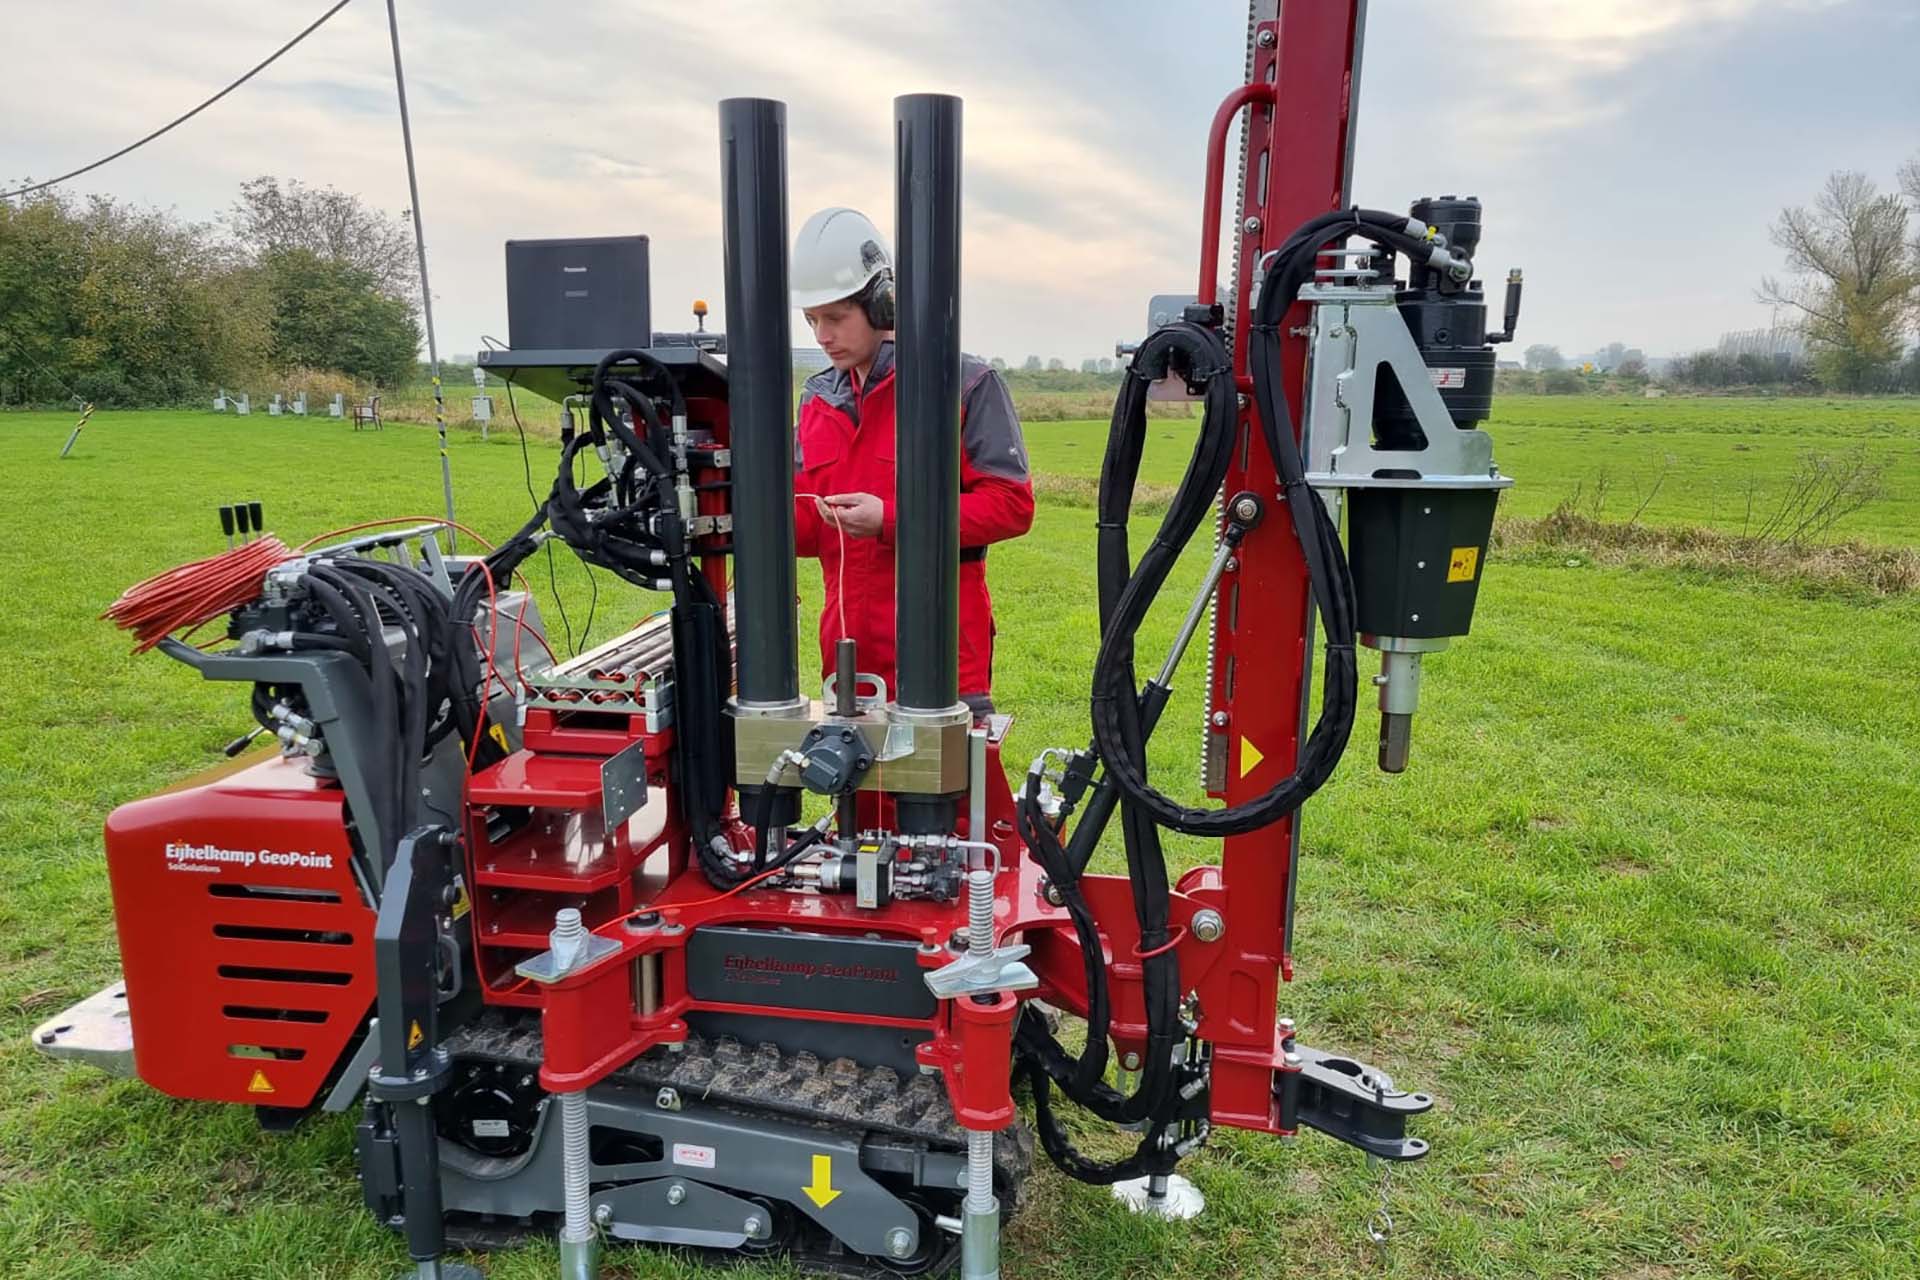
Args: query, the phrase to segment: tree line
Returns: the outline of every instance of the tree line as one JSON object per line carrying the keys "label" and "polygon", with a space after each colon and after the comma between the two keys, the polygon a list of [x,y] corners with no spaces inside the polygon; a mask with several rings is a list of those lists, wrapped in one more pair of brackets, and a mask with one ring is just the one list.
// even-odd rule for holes
{"label": "tree line", "polygon": [[229,213],[208,223],[99,196],[77,198],[54,190],[0,206],[0,405],[47,404],[74,396],[104,407],[182,403],[201,398],[217,385],[273,385],[307,369],[381,386],[399,385],[413,376],[420,342],[412,240],[404,217],[372,210],[347,193],[264,176],[243,184]]}

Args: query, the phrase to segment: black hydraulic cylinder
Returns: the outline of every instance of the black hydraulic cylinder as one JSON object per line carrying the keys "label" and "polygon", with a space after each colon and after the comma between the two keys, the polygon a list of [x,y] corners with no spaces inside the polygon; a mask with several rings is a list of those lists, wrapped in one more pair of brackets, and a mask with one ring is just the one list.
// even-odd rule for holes
{"label": "black hydraulic cylinder", "polygon": [[922,94],[896,97],[896,445],[897,451],[896,608],[898,705],[908,710],[945,710],[958,704],[958,602],[960,441],[960,322],[961,100],[947,95]]}
{"label": "black hydraulic cylinder", "polygon": [[785,107],[773,99],[735,98],[720,102],[724,272],[733,484],[733,530],[738,699],[744,704],[789,704],[798,697],[793,476],[792,358],[788,272]]}

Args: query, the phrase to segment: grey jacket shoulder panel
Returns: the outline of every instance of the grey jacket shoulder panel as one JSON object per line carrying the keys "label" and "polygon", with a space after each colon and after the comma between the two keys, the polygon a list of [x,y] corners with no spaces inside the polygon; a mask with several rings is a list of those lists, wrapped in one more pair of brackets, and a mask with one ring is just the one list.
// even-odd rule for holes
{"label": "grey jacket shoulder panel", "polygon": [[1010,392],[1003,378],[990,365],[974,356],[962,354],[963,448],[972,467],[985,474],[1016,481],[1028,480],[1030,472],[1023,434]]}

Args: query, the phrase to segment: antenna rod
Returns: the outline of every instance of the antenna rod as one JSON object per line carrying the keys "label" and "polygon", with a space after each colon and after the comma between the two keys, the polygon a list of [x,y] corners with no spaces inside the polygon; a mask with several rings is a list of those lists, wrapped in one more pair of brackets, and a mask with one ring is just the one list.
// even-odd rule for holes
{"label": "antenna rod", "polygon": [[447,522],[448,550],[457,550],[457,532],[452,523],[455,517],[443,393],[428,273],[428,266],[397,23],[395,0],[387,0],[397,94],[409,185],[418,264],[421,282],[423,315],[429,351],[429,362],[434,401],[439,453]]}

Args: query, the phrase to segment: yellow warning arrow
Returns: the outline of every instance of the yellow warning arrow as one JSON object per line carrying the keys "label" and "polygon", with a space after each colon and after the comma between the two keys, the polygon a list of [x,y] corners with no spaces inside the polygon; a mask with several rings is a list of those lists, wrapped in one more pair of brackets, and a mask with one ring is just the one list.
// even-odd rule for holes
{"label": "yellow warning arrow", "polygon": [[812,1179],[810,1183],[801,1189],[817,1206],[823,1208],[841,1195],[841,1191],[832,1187],[831,1155],[815,1153],[811,1156]]}
{"label": "yellow warning arrow", "polygon": [[1241,748],[1239,772],[1239,777],[1244,778],[1263,761],[1264,755],[1254,744],[1251,739],[1243,736],[1241,740]]}
{"label": "yellow warning arrow", "polygon": [[256,1069],[253,1073],[247,1088],[248,1093],[271,1093],[275,1090],[262,1070]]}

